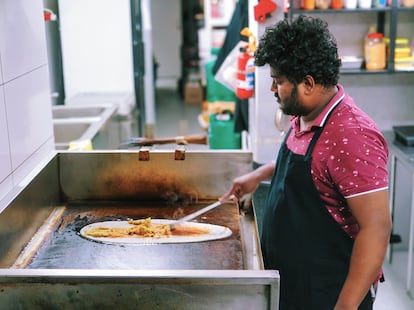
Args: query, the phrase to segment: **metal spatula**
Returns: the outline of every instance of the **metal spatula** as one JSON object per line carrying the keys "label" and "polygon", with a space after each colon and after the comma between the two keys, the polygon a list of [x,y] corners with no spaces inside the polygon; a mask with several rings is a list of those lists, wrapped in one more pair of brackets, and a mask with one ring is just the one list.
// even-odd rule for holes
{"label": "metal spatula", "polygon": [[170,223],[170,228],[172,231],[175,227],[177,225],[181,224],[181,223],[190,221],[196,218],[202,214],[207,212],[221,205],[223,203],[219,201],[218,201],[205,207],[182,218],[178,220],[171,224]]}

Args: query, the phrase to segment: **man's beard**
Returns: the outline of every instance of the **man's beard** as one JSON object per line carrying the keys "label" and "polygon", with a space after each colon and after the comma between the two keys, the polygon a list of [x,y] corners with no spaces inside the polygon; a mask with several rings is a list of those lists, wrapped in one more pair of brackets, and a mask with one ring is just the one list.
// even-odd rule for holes
{"label": "man's beard", "polygon": [[288,115],[297,116],[304,116],[308,114],[309,112],[308,110],[299,104],[298,99],[298,90],[297,85],[294,85],[294,86],[288,99],[285,99],[280,107],[280,108],[284,114]]}

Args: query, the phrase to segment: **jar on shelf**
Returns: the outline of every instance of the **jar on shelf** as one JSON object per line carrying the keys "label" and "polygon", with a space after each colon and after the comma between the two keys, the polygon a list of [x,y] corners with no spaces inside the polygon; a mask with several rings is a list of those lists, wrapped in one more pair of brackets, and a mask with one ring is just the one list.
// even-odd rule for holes
{"label": "jar on shelf", "polygon": [[401,0],[401,6],[408,7],[413,7],[414,5],[414,0]]}
{"label": "jar on shelf", "polygon": [[[394,57],[395,60],[402,58],[410,57],[411,55],[411,48],[410,43],[408,38],[401,37],[397,37],[395,40]],[[384,37],[383,39],[386,44],[386,57],[390,57],[390,38],[388,37]]]}
{"label": "jar on shelf", "polygon": [[334,9],[342,9],[343,7],[343,1],[341,0],[331,0],[331,8]]}
{"label": "jar on shelf", "polygon": [[411,55],[411,49],[410,42],[408,38],[396,38],[395,43],[394,57],[397,58],[401,58],[410,57]]}
{"label": "jar on shelf", "polygon": [[329,8],[330,6],[330,2],[332,1],[328,0],[315,0],[315,8],[318,9],[325,10]]}
{"label": "jar on shelf", "polygon": [[303,0],[302,7],[305,10],[311,10],[315,9],[315,0]]}
{"label": "jar on shelf", "polygon": [[411,56],[414,57],[414,37],[411,41]]}
{"label": "jar on shelf", "polygon": [[383,33],[368,33],[364,48],[365,54],[366,70],[380,70],[385,69],[386,65],[386,45],[383,39]]}

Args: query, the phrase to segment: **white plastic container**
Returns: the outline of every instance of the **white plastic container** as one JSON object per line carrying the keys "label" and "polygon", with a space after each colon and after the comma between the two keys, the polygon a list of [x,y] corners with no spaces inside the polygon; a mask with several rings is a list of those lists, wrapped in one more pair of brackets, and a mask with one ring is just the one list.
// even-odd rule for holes
{"label": "white plastic container", "polygon": [[357,0],[344,0],[344,8],[347,9],[355,9],[357,6]]}
{"label": "white plastic container", "polygon": [[358,7],[361,8],[371,8],[372,6],[372,0],[358,0]]}

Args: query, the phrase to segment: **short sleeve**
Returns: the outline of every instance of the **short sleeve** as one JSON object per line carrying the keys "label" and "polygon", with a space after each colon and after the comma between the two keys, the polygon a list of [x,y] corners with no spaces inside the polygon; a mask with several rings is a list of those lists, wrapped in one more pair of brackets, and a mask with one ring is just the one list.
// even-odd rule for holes
{"label": "short sleeve", "polygon": [[337,190],[346,198],[364,193],[381,189],[388,187],[388,172],[387,168],[388,154],[388,149],[387,144],[383,136],[375,127],[369,126],[361,126],[361,124],[356,124],[351,121],[350,123],[337,124],[338,130],[333,131],[331,138],[336,141],[326,162],[327,168],[334,184],[336,184]]}

